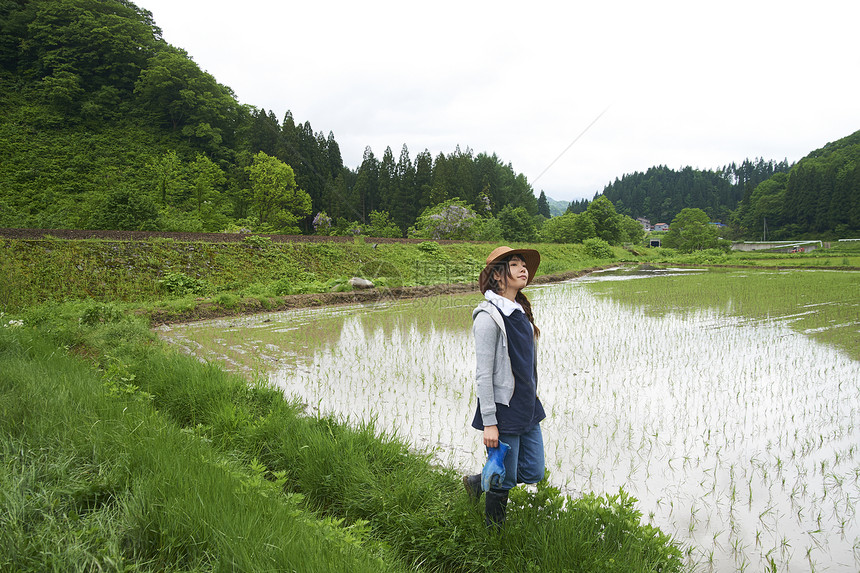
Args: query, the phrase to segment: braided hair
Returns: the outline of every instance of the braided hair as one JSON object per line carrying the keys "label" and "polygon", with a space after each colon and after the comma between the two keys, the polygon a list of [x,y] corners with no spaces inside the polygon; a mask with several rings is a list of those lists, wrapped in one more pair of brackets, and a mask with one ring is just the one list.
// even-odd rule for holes
{"label": "braided hair", "polygon": [[[509,266],[510,261],[513,257],[522,258],[517,255],[511,255],[488,265],[481,273],[479,279],[479,289],[483,293],[490,289],[497,294],[501,294],[506,289],[508,277],[513,278]],[[515,301],[521,305],[534,330],[535,338],[540,337],[540,329],[535,325],[531,304],[525,294],[520,289],[515,296]],[[495,278],[497,274],[499,278]]]}

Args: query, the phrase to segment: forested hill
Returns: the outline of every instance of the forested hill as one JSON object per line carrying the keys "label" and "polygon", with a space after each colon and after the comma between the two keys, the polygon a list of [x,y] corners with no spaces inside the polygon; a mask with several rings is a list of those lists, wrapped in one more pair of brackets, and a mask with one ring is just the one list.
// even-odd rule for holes
{"label": "forested hill", "polygon": [[317,131],[288,112],[281,120],[271,112],[238,102],[232,91],[203,70],[182,49],[166,44],[151,14],[127,0],[13,0],[0,5],[0,226],[137,230],[212,231],[246,227],[258,232],[311,232],[326,229],[402,236],[426,207],[453,201],[489,220],[501,215],[521,219],[537,216],[537,198],[525,177],[495,155],[458,149],[433,157],[426,150],[412,156],[406,146],[385,149],[379,156],[367,148],[362,163],[352,169],[344,165],[334,133]]}
{"label": "forested hill", "polygon": [[653,223],[662,222],[669,223],[683,208],[698,208],[704,210],[712,220],[728,224],[732,213],[744,196],[745,190],[750,190],[776,173],[786,173],[790,168],[786,161],[778,162],[756,159],[755,161],[745,160],[739,165],[733,163],[717,171],[704,171],[687,167],[679,171],[663,166],[652,167],[643,173],[637,172],[626,175],[605,187],[603,193],[616,207],[617,211],[635,217],[644,217]]}
{"label": "forested hill", "polygon": [[789,173],[778,173],[748,192],[740,203],[733,220],[740,233],[750,237],[766,237],[774,240],[804,236],[860,237],[860,130],[851,135],[813,151],[793,166]]}
{"label": "forested hill", "polygon": [[[669,223],[683,208],[698,208],[704,210],[712,221],[725,223],[731,227],[731,237],[748,239],[841,238],[860,237],[860,130],[810,153],[794,165],[760,159],[729,165],[714,171],[704,171],[687,167],[679,171],[659,166],[624,176],[605,187],[602,194],[614,204],[618,212],[635,218],[644,217],[653,223],[662,222]],[[583,200],[570,204],[568,212],[583,212],[590,202]]]}

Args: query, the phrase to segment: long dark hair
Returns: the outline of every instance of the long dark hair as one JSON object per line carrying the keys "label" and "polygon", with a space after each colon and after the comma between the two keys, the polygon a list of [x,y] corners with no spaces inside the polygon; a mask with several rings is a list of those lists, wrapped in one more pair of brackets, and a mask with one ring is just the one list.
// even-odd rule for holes
{"label": "long dark hair", "polygon": [[[510,260],[514,257],[522,259],[519,255],[511,255],[488,265],[482,272],[479,277],[479,287],[481,294],[491,289],[495,294],[500,294],[506,289],[508,277],[513,278],[510,271],[509,264]],[[535,338],[540,337],[540,329],[535,325],[531,304],[522,290],[519,290],[514,300],[521,305],[534,330]],[[498,280],[494,275],[499,274]]]}

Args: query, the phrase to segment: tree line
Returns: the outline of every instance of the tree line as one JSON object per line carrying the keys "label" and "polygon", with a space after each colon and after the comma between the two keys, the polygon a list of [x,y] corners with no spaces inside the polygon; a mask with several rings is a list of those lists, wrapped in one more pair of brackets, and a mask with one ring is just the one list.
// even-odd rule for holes
{"label": "tree line", "polygon": [[733,225],[741,236],[778,240],[807,236],[860,237],[860,130],[848,136],[814,151],[801,160],[788,173],[780,172],[753,188],[748,188],[733,217]]}
{"label": "tree line", "polygon": [[[603,188],[602,196],[610,199],[619,213],[649,220],[652,224],[671,221],[685,209],[698,209],[706,213],[711,222],[726,224],[723,234],[731,238],[753,240],[769,239],[774,240],[810,237],[860,237],[860,131],[811,152],[795,164],[758,158],[728,165],[716,170],[700,170],[687,167],[677,171],[661,165],[644,171],[626,175]],[[572,201],[567,213],[582,213],[588,208],[589,200]]]}
{"label": "tree line", "polygon": [[611,200],[619,212],[648,219],[653,223],[669,221],[684,208],[699,208],[706,212],[713,220],[727,223],[747,189],[751,189],[777,172],[787,172],[789,168],[787,161],[777,162],[760,159],[751,160],[746,159],[740,165],[733,163],[718,170],[700,170],[687,167],[676,171],[665,166],[652,167],[643,173],[637,172],[623,176],[604,188],[603,195]]}

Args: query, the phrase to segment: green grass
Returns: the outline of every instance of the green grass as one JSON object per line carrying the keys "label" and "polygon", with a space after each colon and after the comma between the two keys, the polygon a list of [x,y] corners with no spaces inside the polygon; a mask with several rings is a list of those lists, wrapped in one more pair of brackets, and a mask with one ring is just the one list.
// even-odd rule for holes
{"label": "green grass", "polygon": [[119,392],[88,364],[26,329],[0,331],[0,448],[0,547],[0,571],[156,571],[275,570],[330,571],[403,571],[397,560],[385,559],[382,545],[367,542],[366,527],[359,521],[350,526],[307,512],[300,495],[284,493],[284,478],[217,448],[192,432],[184,431],[152,406],[150,396],[137,390]]}
{"label": "green grass", "polygon": [[832,243],[830,248],[811,251],[803,253],[777,253],[765,251],[748,252],[740,251],[725,252],[717,249],[710,249],[686,254],[678,253],[672,249],[664,248],[646,248],[636,250],[640,255],[639,260],[665,264],[710,265],[720,265],[754,267],[813,268],[849,268],[860,269],[860,242]]}

